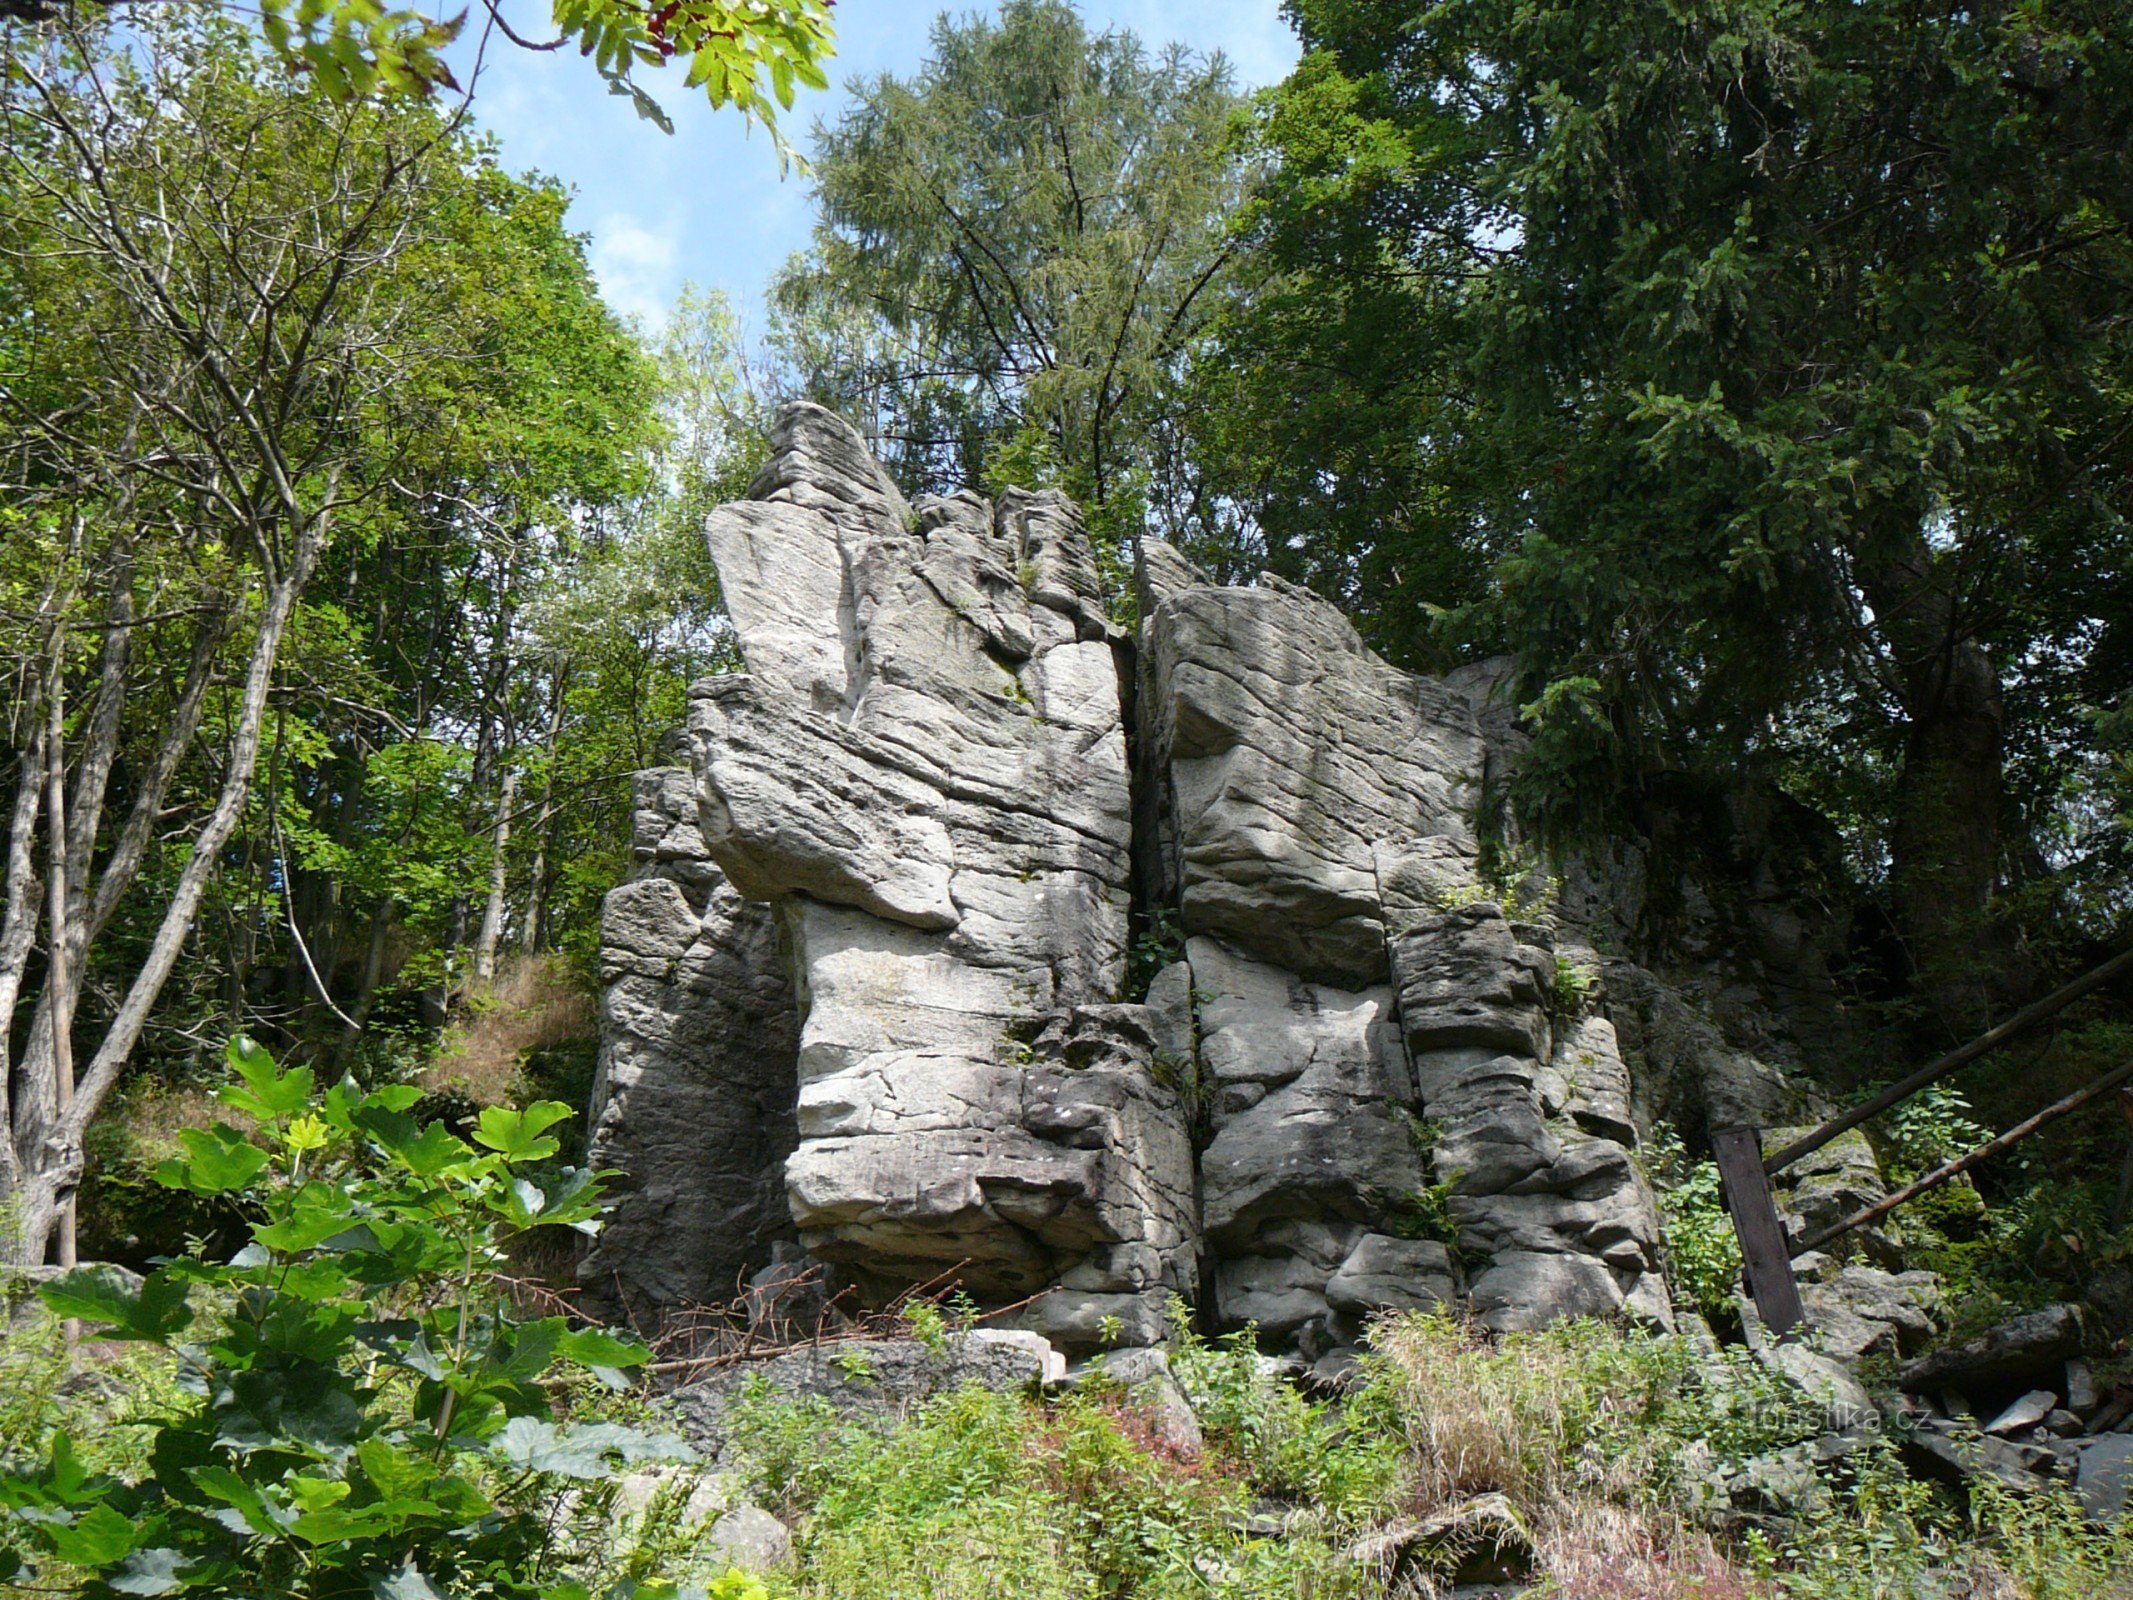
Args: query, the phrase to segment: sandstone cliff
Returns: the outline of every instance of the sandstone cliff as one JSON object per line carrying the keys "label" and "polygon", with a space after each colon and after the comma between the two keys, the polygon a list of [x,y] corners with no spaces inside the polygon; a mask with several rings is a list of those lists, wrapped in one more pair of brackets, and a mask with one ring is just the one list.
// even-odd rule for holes
{"label": "sandstone cliff", "polygon": [[590,1291],[639,1311],[730,1296],[750,1270],[803,1253],[871,1297],[949,1279],[1069,1348],[1156,1341],[1171,1295],[1312,1357],[1336,1359],[1375,1311],[1465,1297],[1484,1324],[1507,1330],[1584,1312],[1670,1322],[1654,1199],[1636,1158],[1640,1098],[1607,1010],[1619,993],[1652,1053],[1711,1093],[1790,1105],[1783,1077],[1664,1017],[1682,1005],[1623,962],[1603,967],[1554,884],[1485,882],[1475,824],[1488,768],[1517,736],[1485,668],[1430,680],[1379,660],[1335,607],[1289,583],[1218,587],[1152,540],[1142,552],[1137,634],[1109,623],[1079,511],[1053,492],[905,501],[848,425],[804,404],[786,411],[749,499],[714,512],[706,530],[746,670],[696,685],[686,738],[692,766],[639,777],[635,879],[613,892],[603,928],[605,1048],[594,1113],[595,1159],[628,1172],[632,1187],[583,1272]]}

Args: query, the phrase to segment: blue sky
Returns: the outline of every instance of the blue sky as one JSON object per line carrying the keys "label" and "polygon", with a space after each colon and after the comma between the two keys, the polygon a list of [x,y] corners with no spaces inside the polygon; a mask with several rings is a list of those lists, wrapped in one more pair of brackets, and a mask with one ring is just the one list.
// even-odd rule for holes
{"label": "blue sky", "polygon": [[[686,279],[727,290],[751,322],[770,274],[807,239],[811,203],[804,178],[781,180],[771,141],[730,111],[715,113],[680,87],[679,74],[650,74],[644,81],[676,121],[673,137],[638,118],[627,102],[609,96],[590,64],[572,53],[532,54],[498,41],[492,43],[474,98],[476,116],[501,142],[503,157],[512,170],[538,169],[559,178],[574,189],[573,226],[591,236],[591,260],[609,299],[619,310],[656,322]],[[1152,45],[1180,39],[1197,50],[1224,50],[1248,88],[1277,81],[1295,61],[1298,49],[1273,0],[1083,0],[1080,8],[1093,27],[1128,27]],[[829,93],[804,94],[785,124],[800,143],[816,117],[832,120],[848,100],[846,84],[884,72],[910,75],[924,60],[928,30],[943,0],[842,0],[835,10],[840,40]]]}

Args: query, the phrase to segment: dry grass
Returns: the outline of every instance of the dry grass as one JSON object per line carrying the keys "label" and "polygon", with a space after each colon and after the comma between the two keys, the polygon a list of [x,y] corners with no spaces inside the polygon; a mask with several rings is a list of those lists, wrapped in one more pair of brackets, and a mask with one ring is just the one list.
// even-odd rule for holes
{"label": "dry grass", "polygon": [[179,1136],[183,1130],[207,1130],[217,1122],[230,1120],[232,1114],[209,1089],[188,1085],[156,1085],[127,1097],[116,1112],[125,1147],[141,1164],[151,1167],[159,1160],[183,1154]]}
{"label": "dry grass", "polygon": [[437,1057],[418,1081],[427,1091],[459,1093],[479,1105],[505,1104],[522,1095],[521,1073],[527,1058],[536,1052],[585,1039],[594,1029],[594,999],[571,979],[562,957],[545,955],[507,958],[494,982],[484,990],[468,993],[459,1015],[446,1030]]}
{"label": "dry grass", "polygon": [[1657,1488],[1671,1480],[1671,1444],[1658,1429],[1642,1425],[1663,1375],[1626,1343],[1620,1361],[1593,1361],[1593,1349],[1550,1337],[1509,1340],[1498,1346],[1443,1318],[1407,1318],[1381,1325],[1374,1337],[1394,1391],[1412,1465],[1410,1510],[1423,1518],[1483,1494],[1500,1493],[1510,1501],[1532,1539],[1551,1600],[1744,1600],[1766,1592]]}

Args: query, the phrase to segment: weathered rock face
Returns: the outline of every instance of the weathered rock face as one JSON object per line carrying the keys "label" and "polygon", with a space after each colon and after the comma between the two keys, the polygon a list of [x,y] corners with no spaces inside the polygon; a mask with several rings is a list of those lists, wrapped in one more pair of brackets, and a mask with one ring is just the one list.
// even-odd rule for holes
{"label": "weathered rock face", "polygon": [[722,1302],[738,1293],[741,1279],[795,1233],[784,1194],[783,1164],[796,1145],[794,1109],[798,1017],[769,907],[741,899],[710,860],[698,832],[693,781],[684,769],[657,769],[637,775],[634,814],[635,877],[608,895],[601,925],[602,1046],[592,1105],[591,1164],[627,1173],[628,1193],[580,1267],[591,1298],[615,1312],[651,1312],[677,1304]]}
{"label": "weathered rock face", "polygon": [[[1053,493],[904,501],[849,428],[817,407],[787,411],[749,500],[714,512],[707,531],[747,672],[697,685],[688,728],[696,833],[686,831],[675,778],[651,780],[641,874],[608,904],[608,1097],[600,1115],[602,1157],[641,1178],[594,1263],[670,1297],[727,1263],[767,1259],[773,1186],[803,1246],[868,1295],[952,1278],[1069,1346],[1153,1342],[1172,1292],[1313,1354],[1352,1343],[1375,1312],[1471,1295],[1483,1319],[1502,1329],[1615,1310],[1665,1322],[1653,1199],[1634,1160],[1633,1087],[1596,985],[1564,976],[1585,950],[1557,928],[1554,899],[1512,917],[1481,884],[1472,822],[1492,744],[1487,673],[1432,680],[1392,669],[1320,598],[1270,577],[1251,589],[1210,585],[1160,543],[1141,550],[1141,629],[1131,640],[1106,622],[1093,555],[1074,506]],[[681,1095],[691,1075],[726,1086],[731,1104],[785,1089],[747,1163],[697,1134],[711,1116]],[[1138,908],[1145,956],[1178,934],[1147,993],[1126,995],[1129,916]],[[724,940],[733,982],[711,983],[687,953]],[[758,1199],[681,1202],[658,1173],[693,1170],[698,1191]]]}
{"label": "weathered rock face", "polygon": [[799,1008],[797,1148],[785,1165],[785,1191],[804,1246],[877,1291],[946,1276],[989,1298],[1020,1298],[1062,1284],[1033,1309],[1038,1325],[1071,1334],[1110,1315],[1152,1326],[1168,1293],[1194,1290],[1192,1162],[1181,1097],[1154,1071],[1152,1022],[1141,1007],[1116,1005],[1126,956],[1130,830],[1125,731],[1114,646],[1098,603],[1094,559],[1074,507],[1058,495],[960,496],[908,506],[844,423],[805,405],[786,412],[752,500],[714,512],[707,531],[747,672],[697,686],[688,727],[704,844],[740,891],[776,908]]}

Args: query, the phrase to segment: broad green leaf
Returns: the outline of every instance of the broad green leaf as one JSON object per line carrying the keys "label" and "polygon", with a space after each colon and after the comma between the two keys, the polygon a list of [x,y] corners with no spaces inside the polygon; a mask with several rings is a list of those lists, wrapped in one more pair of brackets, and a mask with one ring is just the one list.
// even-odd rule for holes
{"label": "broad green leaf", "polygon": [[253,1532],[270,1537],[278,1535],[285,1519],[279,1516],[256,1487],[232,1469],[219,1464],[197,1467],[189,1473],[190,1480],[207,1496],[233,1509],[234,1517]]}
{"label": "broad green leaf", "polygon": [[180,1129],[179,1138],[187,1153],[183,1158],[167,1160],[159,1165],[154,1176],[164,1186],[208,1196],[219,1195],[247,1187],[265,1168],[271,1158],[269,1152],[249,1143],[242,1134],[222,1123],[209,1130]]}
{"label": "broad green leaf", "polygon": [[606,1368],[627,1368],[643,1364],[651,1356],[648,1347],[638,1341],[597,1328],[566,1331],[559,1340],[559,1355],[588,1366]]}
{"label": "broad green leaf", "polygon": [[543,1100],[520,1111],[508,1107],[492,1106],[481,1111],[474,1137],[478,1143],[498,1152],[513,1163],[541,1159],[556,1152],[558,1145],[554,1139],[541,1137],[545,1130],[574,1116],[571,1108],[560,1102]]}
{"label": "broad green leaf", "polygon": [[56,1556],[69,1564],[93,1570],[100,1570],[116,1563],[134,1548],[135,1534],[133,1522],[108,1506],[98,1505],[83,1513],[70,1524],[50,1524],[43,1530]]}
{"label": "broad green leaf", "polygon": [[125,1341],[135,1340],[161,1342],[188,1326],[192,1319],[187,1287],[164,1268],[150,1274],[137,1288],[115,1267],[100,1265],[77,1269],[40,1287],[43,1302],[59,1316],[96,1324],[101,1337]]}
{"label": "broad green leaf", "polygon": [[219,1092],[224,1102],[246,1111],[264,1123],[295,1117],[310,1105],[314,1087],[313,1073],[303,1066],[284,1072],[278,1069],[270,1053],[248,1037],[240,1035],[231,1039],[226,1051],[227,1062],[243,1080],[243,1087],[227,1084]]}

